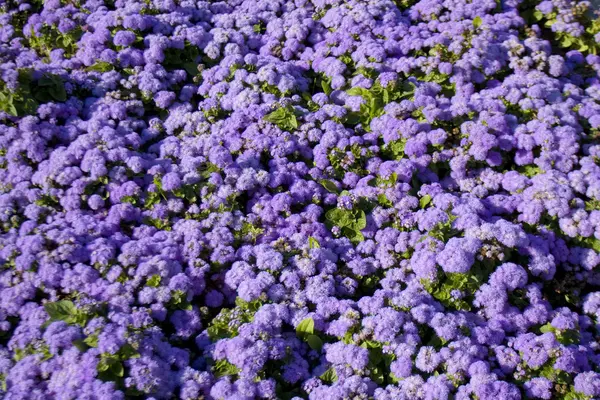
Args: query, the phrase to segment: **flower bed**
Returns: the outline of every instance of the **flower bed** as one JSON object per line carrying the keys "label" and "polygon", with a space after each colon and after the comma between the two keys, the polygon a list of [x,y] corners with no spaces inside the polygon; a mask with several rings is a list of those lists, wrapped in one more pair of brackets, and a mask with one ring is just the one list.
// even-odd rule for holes
{"label": "flower bed", "polygon": [[548,399],[588,400],[600,398],[600,56],[600,26],[587,1],[479,0],[232,0],[219,2],[182,0],[1,0],[0,35],[0,397],[7,399],[272,399],[481,400]]}

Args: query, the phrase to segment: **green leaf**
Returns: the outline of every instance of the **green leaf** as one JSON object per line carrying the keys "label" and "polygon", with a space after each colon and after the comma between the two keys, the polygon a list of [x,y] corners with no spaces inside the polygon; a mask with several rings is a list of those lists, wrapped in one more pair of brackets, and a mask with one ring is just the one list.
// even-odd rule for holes
{"label": "green leaf", "polygon": [[238,373],[239,369],[234,365],[225,360],[218,360],[213,367],[213,373],[216,378],[219,378],[225,376],[234,375]]}
{"label": "green leaf", "polygon": [[573,38],[570,36],[566,36],[560,41],[559,45],[564,48],[570,47],[573,43]]}
{"label": "green leaf", "polygon": [[124,368],[122,363],[121,362],[117,362],[113,364],[110,369],[112,374],[117,377],[123,377],[124,375]]}
{"label": "green leaf", "polygon": [[312,335],[308,335],[306,338],[306,342],[307,342],[310,348],[316,351],[321,351],[323,344],[322,340],[317,336],[313,334]]}
{"label": "green leaf", "polygon": [[543,20],[544,15],[541,11],[537,10],[536,9],[533,13],[533,17],[536,22],[541,20],[542,18]]}
{"label": "green leaf", "polygon": [[88,71],[90,71],[105,72],[112,71],[114,68],[113,64],[106,62],[99,62],[85,69]]}
{"label": "green leaf", "polygon": [[328,78],[321,80],[321,85],[324,93],[328,96],[331,94],[332,90],[330,83]]}
{"label": "green leaf", "polygon": [[575,244],[585,247],[590,248],[600,253],[600,240],[593,237],[587,237],[589,238],[585,238],[575,242],[577,243]]}
{"label": "green leaf", "polygon": [[305,338],[309,336],[314,334],[314,320],[310,317],[306,318],[300,322],[296,328],[296,332],[297,336],[301,338]]}
{"label": "green leaf", "polygon": [[127,343],[120,348],[118,354],[121,360],[126,360],[132,358],[139,358],[139,353],[131,344]]}
{"label": "green leaf", "polygon": [[116,355],[106,353],[101,356],[99,363],[98,361],[98,371],[102,372],[107,371],[111,368],[113,364],[115,364],[120,361],[119,360]]}
{"label": "green leaf", "polygon": [[358,217],[354,225],[355,229],[360,230],[365,229],[367,224],[366,219],[366,215],[364,211],[362,210],[358,210]]}
{"label": "green leaf", "polygon": [[369,363],[371,367],[376,367],[382,360],[383,362],[383,357],[382,344],[376,341],[368,340],[361,343],[361,347],[369,350]]}
{"label": "green leaf", "polygon": [[154,275],[152,275],[147,281],[147,286],[153,287],[157,287],[160,285],[161,279],[162,279],[160,275],[156,274]]}
{"label": "green leaf", "polygon": [[109,369],[111,364],[105,359],[101,359],[97,366],[97,370],[100,372],[104,372],[108,370]]}
{"label": "green leaf", "polygon": [[426,195],[422,197],[419,202],[420,203],[420,207],[423,209],[430,203],[432,199],[430,195]]}
{"label": "green leaf", "polygon": [[161,195],[157,192],[147,192],[144,207],[147,209],[152,209],[154,205],[158,204],[161,200]]}
{"label": "green leaf", "polygon": [[370,94],[370,92],[366,89],[359,87],[356,87],[349,89],[346,93],[351,96],[360,96],[364,97]]}
{"label": "green leaf", "polygon": [[23,100],[18,104],[18,108],[15,104],[15,109],[19,116],[20,115],[28,115],[35,114],[39,105],[37,101],[32,98],[28,98]]}
{"label": "green leaf", "polygon": [[182,65],[184,69],[189,75],[194,76],[198,75],[199,73],[198,67],[198,63],[194,62],[186,62],[182,64]]}
{"label": "green leaf", "polygon": [[327,384],[331,384],[335,383],[338,379],[338,377],[336,371],[334,368],[335,367],[331,367],[326,371],[319,377],[323,382]]}
{"label": "green leaf", "polygon": [[25,349],[20,348],[16,348],[14,351],[14,354],[13,359],[17,362],[21,360],[26,356],[28,355]]}
{"label": "green leaf", "polygon": [[378,203],[383,206],[386,207],[392,207],[393,205],[393,203],[383,194],[379,194],[378,197]]}
{"label": "green leaf", "polygon": [[592,397],[586,395],[575,391],[575,389],[572,389],[572,391],[566,394],[563,398],[563,400],[592,400]]}
{"label": "green leaf", "polygon": [[347,226],[352,223],[351,218],[348,211],[339,208],[335,208],[326,212],[326,219],[330,221],[337,226],[342,227]]}
{"label": "green leaf", "polygon": [[136,205],[137,201],[137,197],[131,196],[124,196],[120,198],[120,202],[123,203],[129,203],[133,205]]}
{"label": "green leaf", "polygon": [[406,141],[402,139],[391,142],[384,146],[384,152],[385,156],[394,160],[401,160],[404,156],[405,145]]}
{"label": "green leaf", "polygon": [[568,329],[570,330],[561,331],[556,335],[559,342],[560,343],[567,346],[576,344],[580,342],[580,335],[578,331],[573,329]]}
{"label": "green leaf", "polygon": [[325,189],[331,193],[335,193],[335,194],[339,193],[339,191],[337,187],[333,181],[323,179],[318,182],[325,188]]}
{"label": "green leaf", "polygon": [[371,371],[370,377],[374,382],[380,385],[384,383],[385,377],[385,373],[384,375],[385,369],[380,367],[379,367],[375,366],[377,367],[372,367],[370,373]]}
{"label": "green leaf", "polygon": [[98,335],[89,335],[91,336],[87,336],[83,341],[84,343],[90,347],[97,347],[98,343]]}
{"label": "green leaf", "polygon": [[356,112],[348,112],[345,117],[344,122],[345,124],[353,126],[358,124],[362,122],[362,115]]}
{"label": "green leaf", "polygon": [[274,111],[264,117],[264,120],[272,123],[277,126],[281,129],[287,131],[292,131],[298,128],[298,122],[294,108],[291,105],[286,107],[281,107]]}
{"label": "green leaf", "polygon": [[11,115],[16,116],[19,114],[14,104],[12,102],[7,104],[6,104],[4,108],[2,109],[6,112]]}
{"label": "green leaf", "polygon": [[479,16],[478,16],[473,19],[473,25],[476,29],[480,27],[482,23],[482,18]]}
{"label": "green leaf", "polygon": [[71,301],[62,300],[55,302],[51,303],[47,303],[43,306],[45,310],[53,321],[65,321],[69,319],[77,313],[77,309]]}
{"label": "green leaf", "polygon": [[356,243],[361,242],[365,240],[364,235],[358,230],[347,227],[343,227],[342,230],[342,234],[348,238],[353,242]]}
{"label": "green leaf", "polygon": [[263,22],[260,22],[254,25],[253,26],[253,31],[256,33],[263,33],[265,28],[262,23]]}
{"label": "green leaf", "polygon": [[49,87],[53,86],[55,83],[55,82],[52,76],[48,75],[44,75],[37,81],[38,86],[47,87],[45,86]]}
{"label": "green leaf", "polygon": [[520,168],[519,167],[519,172],[530,178],[544,172],[536,165],[526,165]]}
{"label": "green leaf", "polygon": [[14,100],[12,94],[10,93],[4,93],[0,92],[0,109],[1,109],[11,115],[16,116],[18,115],[18,112],[14,104]]}
{"label": "green leaf", "polygon": [[121,362],[116,355],[105,353],[103,353],[100,360],[97,366],[97,370],[99,373],[99,378],[105,381],[114,381],[123,376],[125,371]]}
{"label": "green leaf", "polygon": [[83,340],[75,340],[74,342],[73,340],[73,344],[80,352],[84,353],[83,352],[87,351],[88,347],[84,342]]}
{"label": "green leaf", "polygon": [[319,248],[321,247],[319,241],[315,238],[311,236],[309,236],[308,240],[309,248],[312,249]]}

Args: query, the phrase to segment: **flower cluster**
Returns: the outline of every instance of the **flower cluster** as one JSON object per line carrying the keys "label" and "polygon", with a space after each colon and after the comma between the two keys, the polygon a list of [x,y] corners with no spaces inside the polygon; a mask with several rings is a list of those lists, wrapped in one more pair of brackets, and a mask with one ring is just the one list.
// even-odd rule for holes
{"label": "flower cluster", "polygon": [[263,399],[486,400],[549,399],[591,400],[600,398],[600,60],[600,23],[585,0],[220,0],[0,0],[0,389],[0,397],[7,399]]}

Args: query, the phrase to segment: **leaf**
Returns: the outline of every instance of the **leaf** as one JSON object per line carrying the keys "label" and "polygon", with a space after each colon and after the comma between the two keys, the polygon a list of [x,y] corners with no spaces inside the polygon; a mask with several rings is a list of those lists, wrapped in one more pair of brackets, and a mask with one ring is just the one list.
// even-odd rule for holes
{"label": "leaf", "polygon": [[580,241],[578,244],[584,247],[590,248],[600,253],[600,240],[593,237],[589,237]]}
{"label": "leaf", "polygon": [[335,208],[326,212],[326,219],[330,221],[337,226],[342,227],[349,225],[352,221],[351,220],[348,211],[337,208]]}
{"label": "leaf", "polygon": [[267,121],[275,123],[279,123],[283,121],[288,117],[288,113],[287,108],[283,107],[281,107],[265,116],[264,119]]}
{"label": "leaf", "polygon": [[397,140],[387,144],[384,148],[384,152],[386,156],[394,160],[401,160],[404,156],[405,144],[405,140]]}
{"label": "leaf", "polygon": [[198,65],[198,63],[194,62],[185,62],[187,63],[183,63],[182,65],[184,69],[189,75],[194,76],[199,74]]}
{"label": "leaf", "polygon": [[390,102],[390,95],[388,90],[386,89],[384,89],[383,92],[383,101],[386,105],[387,104]]}
{"label": "leaf", "polygon": [[90,347],[97,347],[98,343],[98,336],[96,335],[90,335],[83,340],[84,343]]}
{"label": "leaf", "polygon": [[85,69],[88,71],[90,71],[105,72],[112,71],[114,68],[113,64],[106,62],[99,62]]}
{"label": "leaf", "polygon": [[100,361],[97,365],[97,369],[99,378],[105,381],[114,381],[119,378],[124,376],[124,368],[122,363],[117,356],[112,354],[104,353],[101,357]]}
{"label": "leaf", "polygon": [[308,240],[309,248],[312,249],[319,248],[321,247],[320,244],[317,239],[311,236],[309,236]]}
{"label": "leaf", "polygon": [[323,382],[327,384],[331,384],[335,383],[338,379],[338,377],[336,371],[334,367],[331,367],[326,371],[319,377]]}
{"label": "leaf", "polygon": [[370,378],[376,383],[380,385],[384,383],[385,377],[384,372],[384,368],[376,367],[372,367],[371,370]]}
{"label": "leaf", "polygon": [[15,116],[19,115],[16,108],[13,102],[13,98],[12,94],[8,93],[4,94],[5,93],[0,92],[0,109],[1,109],[11,115]]}
{"label": "leaf", "polygon": [[329,96],[331,94],[332,90],[330,83],[328,79],[323,79],[321,82],[321,86],[323,90],[324,93]]}
{"label": "leaf", "polygon": [[526,165],[520,168],[519,167],[519,172],[530,178],[544,172],[536,165]]}
{"label": "leaf", "polygon": [[366,215],[364,211],[363,210],[359,210],[358,213],[358,217],[354,226],[357,230],[361,230],[365,228],[366,228],[367,223],[366,220]]}
{"label": "leaf", "polygon": [[213,367],[213,375],[217,378],[230,375],[234,375],[238,373],[239,369],[234,365],[225,360],[218,360]]}
{"label": "leaf", "polygon": [[66,321],[78,312],[72,301],[63,300],[55,302],[51,303],[47,303],[43,306],[45,310],[53,321]]}
{"label": "leaf", "polygon": [[318,182],[325,188],[325,189],[331,193],[335,193],[335,194],[339,193],[339,191],[337,187],[333,181],[323,179]]}
{"label": "leaf", "polygon": [[378,197],[378,203],[383,206],[386,207],[392,207],[393,205],[393,203],[384,195],[386,194],[379,194]]}
{"label": "leaf", "polygon": [[580,335],[578,331],[573,329],[568,329],[570,330],[560,331],[557,336],[556,334],[558,342],[566,346],[576,344],[580,342]]}
{"label": "leaf", "polygon": [[559,45],[564,48],[570,47],[573,43],[573,38],[570,36],[566,36],[560,41]]}
{"label": "leaf", "polygon": [[478,16],[473,19],[473,25],[475,28],[476,29],[480,27],[482,23],[483,22],[481,17],[479,16]]}
{"label": "leaf", "polygon": [[112,366],[114,364],[118,362],[118,358],[114,355],[106,353],[102,354],[101,358],[97,366],[97,370],[100,372],[104,372],[109,370]]}
{"label": "leaf", "polygon": [[572,391],[566,394],[563,398],[563,400],[591,400],[591,398],[582,393],[576,392],[574,388]]}
{"label": "leaf", "polygon": [[368,90],[361,87],[356,87],[349,89],[346,93],[350,96],[361,96],[363,97],[369,94],[369,92]]}
{"label": "leaf", "polygon": [[423,209],[430,203],[432,199],[430,195],[426,195],[422,197],[419,202],[420,203],[420,207]]}
{"label": "leaf", "polygon": [[314,320],[310,317],[306,318],[300,322],[296,328],[296,333],[300,338],[304,338],[314,334]]}
{"label": "leaf", "polygon": [[133,205],[136,205],[137,201],[137,197],[131,196],[124,196],[120,198],[120,202],[123,203],[129,203]]}
{"label": "leaf", "polygon": [[123,377],[124,375],[124,368],[122,363],[121,362],[117,362],[113,364],[110,369],[112,374],[117,377]]}
{"label": "leaf", "polygon": [[356,125],[362,122],[362,117],[359,113],[355,112],[350,112],[345,115],[344,123],[348,125]]}
{"label": "leaf", "polygon": [[286,107],[281,107],[267,115],[263,119],[274,124],[283,130],[288,131],[292,131],[298,128],[298,121],[296,116],[295,111],[291,105]]}
{"label": "leaf", "polygon": [[72,342],[74,343],[73,344],[79,351],[83,353],[83,352],[87,351],[88,347],[83,340],[76,340]]}
{"label": "leaf", "polygon": [[316,351],[321,351],[323,344],[322,340],[317,336],[313,334],[314,335],[309,335],[306,337],[306,341],[311,349],[315,350]]}
{"label": "leaf", "polygon": [[348,227],[344,227],[343,229],[342,227],[342,234],[348,238],[353,242],[356,243],[361,242],[365,240],[364,235],[359,231]]}
{"label": "leaf", "polygon": [[49,87],[54,85],[54,79],[52,79],[52,77],[48,75],[44,75],[37,81],[38,86],[46,87],[47,86]]}
{"label": "leaf", "polygon": [[118,353],[120,357],[121,360],[126,360],[132,358],[138,358],[139,354],[135,348],[130,344],[126,342],[120,349]]}
{"label": "leaf", "polygon": [[147,286],[154,287],[158,287],[160,284],[161,280],[161,276],[157,274],[153,275],[147,280]]}
{"label": "leaf", "polygon": [[7,103],[3,109],[4,109],[4,111],[11,115],[15,116],[19,115],[19,114],[15,106],[12,102],[8,103]]}
{"label": "leaf", "polygon": [[105,359],[101,359],[97,366],[97,370],[100,372],[103,372],[108,371],[109,367],[110,369],[110,365]]}

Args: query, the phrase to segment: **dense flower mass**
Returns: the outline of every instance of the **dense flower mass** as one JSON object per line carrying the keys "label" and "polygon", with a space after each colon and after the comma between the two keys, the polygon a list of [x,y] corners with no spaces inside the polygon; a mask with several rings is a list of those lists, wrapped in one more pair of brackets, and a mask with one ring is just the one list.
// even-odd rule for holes
{"label": "dense flower mass", "polygon": [[600,24],[587,1],[565,0],[0,0],[0,397],[4,399],[115,400],[129,398],[167,399],[428,400],[600,399],[600,55]]}

